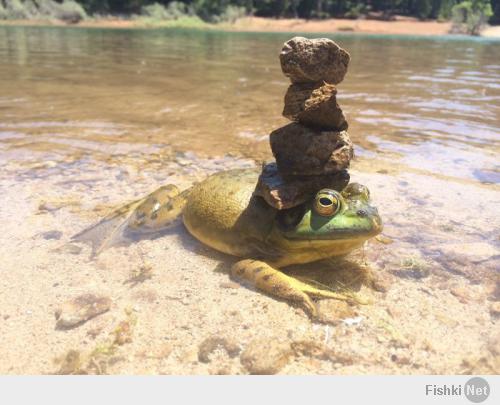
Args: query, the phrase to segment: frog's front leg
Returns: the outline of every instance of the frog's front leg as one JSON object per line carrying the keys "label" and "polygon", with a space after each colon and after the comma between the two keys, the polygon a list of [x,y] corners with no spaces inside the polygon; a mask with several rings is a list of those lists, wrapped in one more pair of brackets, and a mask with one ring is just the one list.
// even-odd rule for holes
{"label": "frog's front leg", "polygon": [[271,295],[292,301],[300,303],[313,318],[318,318],[318,313],[316,306],[310,296],[321,298],[330,298],[346,300],[346,296],[326,290],[316,288],[301,281],[287,275],[279,270],[264,262],[257,260],[245,259],[234,264],[231,270],[233,277],[245,280],[250,282],[257,288]]}

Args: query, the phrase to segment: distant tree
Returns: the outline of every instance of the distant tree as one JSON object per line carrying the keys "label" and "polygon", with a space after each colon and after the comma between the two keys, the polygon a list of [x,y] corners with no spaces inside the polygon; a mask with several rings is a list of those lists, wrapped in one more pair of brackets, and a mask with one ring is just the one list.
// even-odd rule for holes
{"label": "distant tree", "polygon": [[496,24],[500,24],[500,0],[491,0],[491,5],[493,14],[490,20],[491,23]]}
{"label": "distant tree", "polygon": [[425,19],[429,17],[431,15],[432,9],[431,0],[416,0],[414,4],[414,11],[416,16],[421,19]]}
{"label": "distant tree", "polygon": [[454,6],[452,10],[452,19],[455,31],[462,32],[472,35],[479,35],[481,29],[488,20],[493,14],[490,2],[489,0],[466,0]]}

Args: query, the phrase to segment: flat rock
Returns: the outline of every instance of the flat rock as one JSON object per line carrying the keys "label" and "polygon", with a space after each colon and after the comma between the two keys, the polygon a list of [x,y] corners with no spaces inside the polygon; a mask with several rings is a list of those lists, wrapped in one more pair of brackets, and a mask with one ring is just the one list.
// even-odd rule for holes
{"label": "flat rock", "polygon": [[472,242],[470,243],[451,243],[438,246],[439,253],[445,257],[456,257],[459,261],[461,260],[465,262],[469,261],[474,263],[478,263],[495,258],[500,257],[500,251],[494,246],[485,242]]}
{"label": "flat rock", "polygon": [[292,84],[288,89],[284,99],[285,103],[283,112],[283,116],[289,119],[310,127],[327,130],[334,130],[339,131],[346,130],[348,126],[346,119],[336,100],[337,91],[336,86],[323,82],[317,83],[300,83]]}
{"label": "flat rock", "polygon": [[272,132],[270,136],[271,149],[276,160],[279,172],[284,176],[293,175],[318,175],[331,174],[347,169],[353,156],[353,145],[346,131],[320,131],[309,128],[297,123],[291,123]]}
{"label": "flat rock", "polygon": [[86,293],[76,297],[64,303],[56,310],[55,315],[57,321],[55,326],[59,329],[68,329],[76,327],[93,318],[109,310],[111,306],[111,299],[107,297],[89,293]]}
{"label": "flat rock", "polygon": [[256,189],[254,193],[264,198],[268,204],[279,210],[291,208],[300,204],[308,200],[314,196],[316,192],[323,188],[329,188],[340,191],[348,184],[350,178],[348,172],[344,170],[330,175],[322,176],[282,176],[279,172],[275,162],[264,165]]}
{"label": "flat rock", "polygon": [[313,39],[307,39],[303,37],[294,37],[285,43],[280,54],[281,67],[284,74],[294,83],[313,82],[324,81],[331,84],[337,84],[342,81],[346,73],[350,59],[350,55],[333,41],[325,38]]}
{"label": "flat rock", "polygon": [[265,375],[270,375],[275,374],[281,370],[287,363],[292,355],[292,351],[289,343],[281,342],[264,338],[252,340],[242,353],[240,357],[241,364],[252,374]]}

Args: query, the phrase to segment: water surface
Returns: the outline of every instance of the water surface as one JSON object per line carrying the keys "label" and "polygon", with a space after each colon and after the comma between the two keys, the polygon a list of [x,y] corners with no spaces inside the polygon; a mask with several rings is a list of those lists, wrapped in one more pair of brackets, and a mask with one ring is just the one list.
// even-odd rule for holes
{"label": "water surface", "polygon": [[[288,82],[280,71],[278,56],[281,45],[291,35],[277,34],[255,34],[170,30],[121,30],[0,27],[0,138],[3,143],[35,147],[43,142],[46,148],[101,149],[101,144],[121,142],[128,143],[169,144],[176,150],[212,155],[232,153],[255,159],[270,159],[267,134],[287,121],[281,115],[283,98]],[[351,137],[357,145],[357,155],[363,159],[387,160],[390,164],[457,179],[497,184],[500,180],[498,161],[500,116],[500,42],[463,40],[339,35],[331,36],[351,53],[352,60],[346,80],[339,85],[339,100],[349,119]]]}

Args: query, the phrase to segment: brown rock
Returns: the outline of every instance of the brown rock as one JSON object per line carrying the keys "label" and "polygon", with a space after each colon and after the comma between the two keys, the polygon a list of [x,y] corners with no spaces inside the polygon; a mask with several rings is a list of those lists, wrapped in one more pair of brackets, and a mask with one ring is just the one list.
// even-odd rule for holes
{"label": "brown rock", "polygon": [[317,131],[296,123],[291,123],[272,132],[270,136],[271,149],[276,160],[279,172],[284,176],[291,175],[319,175],[335,173],[347,168],[353,156],[353,145],[346,131]]}
{"label": "brown rock", "polygon": [[337,91],[335,86],[323,82],[319,83],[301,83],[293,84],[289,87],[285,97],[285,104],[283,112],[283,116],[293,121],[297,121],[306,126],[321,129],[341,131],[347,129],[348,125],[345,117],[336,100],[336,95]]}
{"label": "brown rock", "polygon": [[495,301],[491,303],[490,306],[489,311],[490,309],[490,314],[495,317],[500,317],[500,301]]}
{"label": "brown rock", "polygon": [[243,366],[252,374],[268,375],[275,374],[281,370],[287,363],[292,353],[290,344],[263,338],[264,339],[255,339],[249,344],[240,356],[240,360]]}
{"label": "brown rock", "polygon": [[264,166],[259,179],[255,192],[255,194],[263,197],[268,204],[280,210],[290,208],[298,205],[308,200],[314,196],[316,192],[323,188],[329,188],[340,191],[348,184],[350,178],[348,172],[345,170],[332,174],[324,176],[282,176],[279,172],[276,163],[272,162]]}
{"label": "brown rock", "polygon": [[67,329],[75,327],[109,310],[111,305],[111,299],[107,297],[88,293],[76,297],[64,303],[56,310],[55,315],[57,322],[56,327],[60,329]]}
{"label": "brown rock", "polygon": [[346,74],[350,58],[349,54],[332,40],[324,38],[314,39],[310,40],[303,37],[294,37],[285,43],[280,54],[280,60],[283,73],[290,78],[293,83],[324,81],[333,84],[337,84],[341,82]]}

